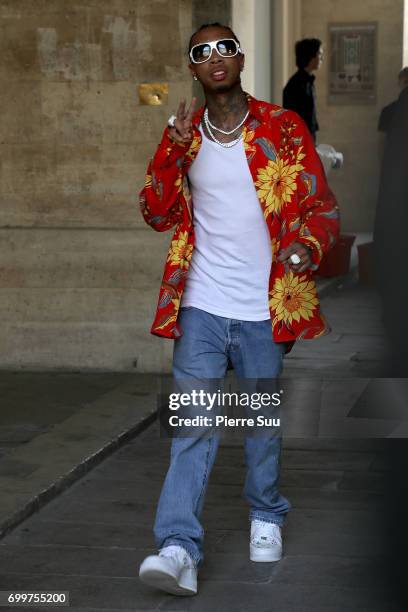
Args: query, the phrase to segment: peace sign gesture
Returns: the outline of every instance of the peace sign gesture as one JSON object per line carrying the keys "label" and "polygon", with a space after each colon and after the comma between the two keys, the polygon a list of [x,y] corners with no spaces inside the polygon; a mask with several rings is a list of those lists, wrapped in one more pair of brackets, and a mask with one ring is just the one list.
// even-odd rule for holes
{"label": "peace sign gesture", "polygon": [[193,137],[192,120],[195,110],[196,98],[193,96],[190,106],[186,112],[186,100],[182,98],[177,111],[176,119],[174,122],[174,127],[169,127],[169,134],[178,144],[185,144],[191,141]]}

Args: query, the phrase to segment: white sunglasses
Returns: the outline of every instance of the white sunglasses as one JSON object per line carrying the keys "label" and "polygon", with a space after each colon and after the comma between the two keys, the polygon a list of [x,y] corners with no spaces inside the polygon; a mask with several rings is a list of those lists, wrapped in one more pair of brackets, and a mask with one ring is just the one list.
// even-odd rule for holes
{"label": "white sunglasses", "polygon": [[222,57],[233,57],[242,52],[241,48],[236,40],[231,38],[227,38],[214,41],[197,44],[192,47],[189,53],[190,58],[192,63],[197,64],[206,62],[211,58],[213,49]]}

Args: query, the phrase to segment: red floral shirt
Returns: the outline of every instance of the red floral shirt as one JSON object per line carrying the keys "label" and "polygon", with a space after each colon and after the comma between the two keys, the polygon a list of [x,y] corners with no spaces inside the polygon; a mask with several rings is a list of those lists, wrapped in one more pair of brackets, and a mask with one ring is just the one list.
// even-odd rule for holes
{"label": "red floral shirt", "polygon": [[[295,113],[272,104],[257,100],[247,94],[250,113],[243,126],[243,141],[249,168],[270,235],[272,254],[272,263],[269,281],[269,305],[274,341],[291,343],[300,338],[316,338],[328,332],[329,328],[321,312],[312,271],[317,269],[322,257],[337,241],[339,229],[339,212],[336,200],[327,183],[323,167],[308,130],[302,119]],[[178,339],[183,332],[178,321],[178,313],[195,242],[193,204],[189,188],[187,173],[200,148],[202,138],[198,128],[204,108],[200,108],[193,118],[193,141],[189,144],[181,145],[172,140],[166,127],[157,150],[148,167],[145,184],[140,194],[140,207],[145,220],[155,231],[165,231],[176,226],[168,253],[158,299],[157,309],[150,333],[168,338]],[[277,253],[295,240],[311,247],[313,265],[303,273],[295,273],[289,266],[276,260]]]}

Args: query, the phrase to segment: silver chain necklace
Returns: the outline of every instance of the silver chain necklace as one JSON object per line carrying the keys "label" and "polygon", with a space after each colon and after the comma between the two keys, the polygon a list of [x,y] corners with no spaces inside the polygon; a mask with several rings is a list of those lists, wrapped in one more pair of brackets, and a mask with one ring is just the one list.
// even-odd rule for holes
{"label": "silver chain necklace", "polygon": [[[237,144],[242,138],[242,132],[239,136],[239,137],[229,142],[225,143],[222,142],[217,139],[213,133],[210,126],[208,118],[204,113],[204,119],[207,130],[213,140],[219,145],[225,148],[229,148]],[[236,127],[234,131],[237,129]]]}
{"label": "silver chain necklace", "polygon": [[204,116],[206,123],[208,122],[212,129],[217,131],[225,135],[230,135],[233,133],[243,125],[249,114],[249,109],[247,112],[241,122],[235,127],[232,130],[228,131],[224,130],[213,125],[209,119],[208,108],[206,108],[204,112]]}

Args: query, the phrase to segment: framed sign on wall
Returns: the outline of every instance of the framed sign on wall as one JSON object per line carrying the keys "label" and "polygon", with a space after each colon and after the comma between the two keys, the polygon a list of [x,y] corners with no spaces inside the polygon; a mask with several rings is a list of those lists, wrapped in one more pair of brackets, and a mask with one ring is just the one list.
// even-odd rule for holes
{"label": "framed sign on wall", "polygon": [[372,104],[376,103],[377,45],[377,22],[364,23],[329,24],[329,41],[330,49],[329,72],[329,104]]}

